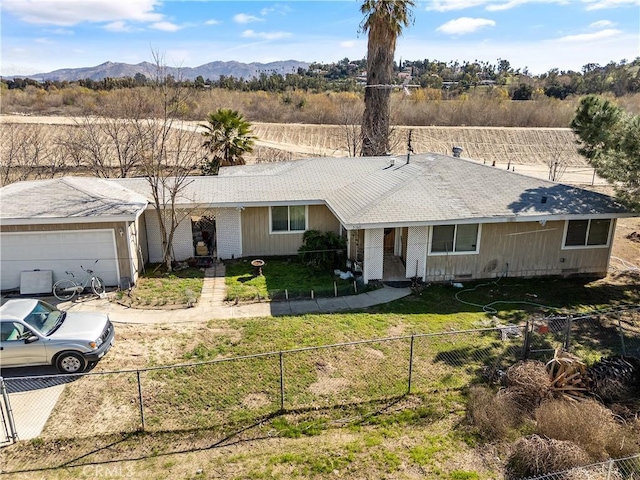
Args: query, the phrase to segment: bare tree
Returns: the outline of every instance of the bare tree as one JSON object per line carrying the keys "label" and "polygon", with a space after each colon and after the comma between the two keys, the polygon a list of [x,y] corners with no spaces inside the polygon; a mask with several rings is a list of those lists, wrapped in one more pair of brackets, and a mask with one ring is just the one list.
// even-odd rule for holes
{"label": "bare tree", "polygon": [[343,101],[338,106],[338,118],[340,126],[340,143],[346,147],[345,149],[350,157],[354,157],[358,155],[361,150],[362,141],[361,138],[361,128],[360,124],[364,111],[364,107],[360,99],[355,98],[351,101]]}
{"label": "bare tree", "polygon": [[27,177],[25,169],[22,168],[25,137],[19,133],[15,124],[5,124],[3,127],[3,138],[0,163],[0,184],[3,186],[16,181],[25,180]]}
{"label": "bare tree", "polygon": [[65,169],[64,159],[56,150],[55,145],[56,141],[51,142],[47,140],[45,126],[39,125],[26,125],[6,124],[3,128],[3,134],[2,157],[0,163],[0,180],[3,185],[28,179],[53,178]]}
{"label": "bare tree", "polygon": [[551,151],[547,163],[549,170],[549,180],[554,181],[559,181],[566,171],[567,167],[567,154],[571,154],[572,152],[560,146],[555,146]]}
{"label": "bare tree", "polygon": [[[194,180],[189,176],[197,170],[202,158],[199,134],[182,127],[180,119],[189,98],[190,91],[168,76],[164,61],[158,52],[152,52],[157,74],[152,82],[151,93],[153,103],[158,106],[159,114],[157,118],[137,119],[133,121],[141,148],[140,170],[149,184],[160,230],[163,254],[163,263],[168,271],[172,270],[173,256],[173,244],[175,233],[180,223],[188,218],[197,207],[192,198],[188,198],[188,187]],[[186,203],[192,205],[191,209],[178,209],[178,203]]]}

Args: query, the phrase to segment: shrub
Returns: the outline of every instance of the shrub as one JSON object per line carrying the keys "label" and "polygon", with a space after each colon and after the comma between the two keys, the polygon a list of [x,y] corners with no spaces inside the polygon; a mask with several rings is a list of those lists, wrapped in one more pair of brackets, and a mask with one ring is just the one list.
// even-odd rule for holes
{"label": "shrub", "polygon": [[537,435],[533,435],[521,439],[515,443],[507,463],[508,478],[521,478],[562,471],[590,463],[588,454],[573,442],[543,438]]}
{"label": "shrub", "polygon": [[467,416],[471,424],[476,427],[480,436],[487,440],[499,440],[508,438],[512,431],[522,424],[523,418],[523,413],[520,407],[509,394],[495,394],[492,390],[487,387],[481,386],[474,386],[470,388],[467,409]]}
{"label": "shrub", "polygon": [[520,406],[522,410],[531,412],[544,400],[550,397],[550,390],[551,382],[545,366],[542,362],[536,361],[523,361],[515,364],[508,368],[505,375],[505,382],[515,402]]}
{"label": "shrub", "polygon": [[341,258],[344,258],[344,252],[346,249],[346,243],[345,239],[330,231],[323,233],[317,230],[306,230],[303,235],[303,243],[299,250],[299,254],[302,262],[313,268],[324,270],[333,268],[339,266]]}
{"label": "shrub", "polygon": [[571,440],[582,448],[589,456],[592,461],[600,461],[611,457],[618,458],[632,455],[639,451],[637,438],[630,429],[616,422],[613,413],[595,400],[587,400],[576,403],[560,400],[543,402],[535,411],[535,416],[537,423],[537,434],[559,440]]}

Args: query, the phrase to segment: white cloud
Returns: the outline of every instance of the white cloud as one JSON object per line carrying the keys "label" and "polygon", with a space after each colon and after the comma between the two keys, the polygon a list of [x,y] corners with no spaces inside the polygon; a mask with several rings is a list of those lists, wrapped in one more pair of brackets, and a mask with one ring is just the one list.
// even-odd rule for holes
{"label": "white cloud", "polygon": [[44,38],[38,38],[34,39],[34,43],[47,45],[55,43],[50,40],[51,39],[46,38],[42,37]]}
{"label": "white cloud", "polygon": [[600,20],[602,21],[597,21],[590,24],[589,27],[598,29],[600,28],[611,27],[615,25],[615,23],[607,20]]}
{"label": "white cloud", "polygon": [[342,48],[354,48],[357,44],[357,42],[355,41],[343,41],[339,43],[339,46]]}
{"label": "white cloud", "polygon": [[432,0],[432,2],[427,6],[427,10],[432,10],[440,12],[459,10],[481,6],[487,4],[492,0]]}
{"label": "white cloud", "polygon": [[70,35],[74,35],[74,31],[69,29],[62,28],[58,28],[56,29],[48,30],[48,32],[58,35],[63,35],[67,36]]}
{"label": "white cloud", "polygon": [[527,3],[533,3],[529,0],[511,0],[506,2],[493,4],[488,4],[486,8],[487,11],[501,11],[508,10]]}
{"label": "white cloud", "polygon": [[637,5],[640,5],[640,0],[582,0],[586,5],[586,10],[592,10],[609,9],[621,7],[625,7]]}
{"label": "white cloud", "polygon": [[161,4],[160,0],[93,0],[89,1],[77,0],[40,0],[36,1],[14,0],[2,0],[2,9],[11,13],[27,23],[67,26],[75,25],[84,22],[110,22],[121,21],[158,22],[163,20],[163,15],[155,12],[155,8]]}
{"label": "white cloud", "polygon": [[113,32],[128,32],[133,31],[133,28],[129,25],[127,24],[123,21],[116,21],[105,25],[103,28],[108,31]]}
{"label": "white cloud", "polygon": [[278,31],[274,32],[256,32],[252,30],[246,30],[242,33],[242,37],[247,38],[255,38],[267,40],[271,40],[285,38],[291,36],[291,33],[287,32]]}
{"label": "white cloud", "polygon": [[461,17],[447,22],[436,29],[439,32],[450,35],[461,35],[473,33],[485,27],[492,27],[496,25],[495,21],[489,19],[477,18]]}
{"label": "white cloud", "polygon": [[179,30],[183,28],[183,27],[167,21],[160,21],[162,22],[157,22],[150,25],[151,28],[158,30],[169,32],[174,32]]}
{"label": "white cloud", "polygon": [[289,6],[285,5],[278,4],[274,4],[274,5],[270,7],[266,7],[261,10],[260,13],[263,16],[265,16],[275,12],[276,13],[282,15],[286,15],[286,14],[291,12],[292,10]]}
{"label": "white cloud", "polygon": [[[426,9],[441,12],[461,10],[477,7],[484,7],[488,11],[502,11],[514,8],[523,5],[533,3],[558,4],[567,4],[576,0],[431,0]],[[586,10],[610,9],[611,8],[626,7],[636,5],[640,5],[640,0],[579,0],[579,2],[586,6]]]}
{"label": "white cloud", "polygon": [[233,18],[233,19],[236,23],[243,24],[251,23],[252,22],[263,21],[263,19],[255,16],[242,13],[238,14],[236,14]]}
{"label": "white cloud", "polygon": [[217,25],[223,23],[220,21],[215,19],[211,19],[206,21],[205,20],[205,25]]}
{"label": "white cloud", "polygon": [[596,40],[600,40],[608,38],[616,37],[622,33],[619,29],[606,29],[597,32],[591,33],[571,35],[566,36],[556,39],[560,42],[571,43],[577,43],[588,42]]}

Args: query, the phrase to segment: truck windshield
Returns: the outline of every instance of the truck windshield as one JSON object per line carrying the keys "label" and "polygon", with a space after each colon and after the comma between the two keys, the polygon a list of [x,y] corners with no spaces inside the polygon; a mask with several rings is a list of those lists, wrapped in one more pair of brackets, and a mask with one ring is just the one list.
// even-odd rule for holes
{"label": "truck windshield", "polygon": [[34,308],[25,318],[25,322],[38,331],[46,335],[51,334],[59,325],[64,319],[65,313],[57,309],[51,305],[45,302],[39,301]]}

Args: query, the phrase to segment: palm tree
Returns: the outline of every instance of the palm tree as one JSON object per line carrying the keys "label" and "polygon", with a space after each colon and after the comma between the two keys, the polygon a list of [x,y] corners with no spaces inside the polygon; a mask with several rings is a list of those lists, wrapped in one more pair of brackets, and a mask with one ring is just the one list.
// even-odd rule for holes
{"label": "palm tree", "polygon": [[245,163],[243,155],[252,152],[256,137],[252,135],[251,126],[238,111],[227,109],[219,109],[214,113],[210,113],[207,117],[207,123],[198,125],[205,130],[201,133],[206,139],[202,145],[208,153],[202,166],[203,175],[217,175],[220,166],[241,165]]}
{"label": "palm tree", "polygon": [[365,91],[365,108],[362,124],[362,156],[374,156],[386,154],[389,146],[390,88],[376,86],[390,85],[392,81],[393,65],[397,37],[402,33],[402,29],[412,23],[413,15],[410,7],[415,7],[414,0],[365,0],[360,9],[365,16],[360,26],[360,31],[364,33],[368,32],[367,77],[367,87]]}

